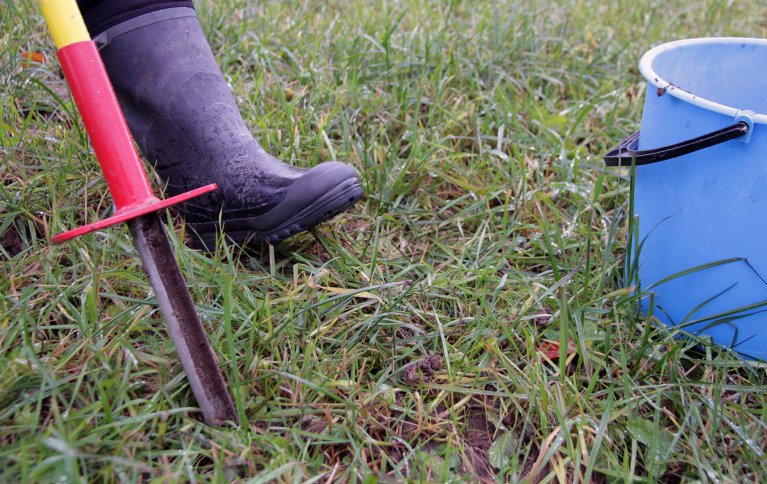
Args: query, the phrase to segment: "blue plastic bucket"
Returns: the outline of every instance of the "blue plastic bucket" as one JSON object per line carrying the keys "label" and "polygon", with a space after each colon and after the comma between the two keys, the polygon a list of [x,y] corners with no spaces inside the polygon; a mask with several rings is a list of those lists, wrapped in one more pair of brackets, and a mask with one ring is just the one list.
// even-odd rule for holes
{"label": "blue plastic bucket", "polygon": [[625,140],[605,157],[607,165],[636,165],[633,191],[635,231],[628,244],[627,271],[637,278],[626,282],[643,294],[641,309],[669,326],[678,327],[689,333],[708,336],[719,345],[731,348],[749,358],[767,359],[767,128],[767,98],[767,40],[739,38],[707,38],[672,42],[655,47],[643,56],[638,67],[648,82],[640,131]]}

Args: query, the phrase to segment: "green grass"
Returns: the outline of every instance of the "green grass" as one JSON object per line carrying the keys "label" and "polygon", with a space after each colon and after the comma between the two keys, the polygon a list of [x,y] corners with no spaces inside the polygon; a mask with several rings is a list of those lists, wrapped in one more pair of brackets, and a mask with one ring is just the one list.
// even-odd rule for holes
{"label": "green grass", "polygon": [[[336,157],[359,168],[368,197],[347,214],[263,253],[222,252],[213,259],[187,249],[175,238],[179,260],[231,388],[242,423],[238,428],[215,429],[203,425],[125,227],[117,227],[54,247],[47,242],[53,234],[108,215],[112,203],[55,60],[49,34],[33,1],[7,0],[0,9],[0,153],[2,157],[0,195],[0,480],[8,482],[55,481],[217,481],[254,478],[254,482],[399,481],[752,481],[767,476],[767,383],[764,371],[707,348],[703,352],[634,314],[632,296],[621,288],[628,205],[628,173],[602,168],[601,155],[639,125],[644,83],[635,65],[643,52],[663,41],[700,36],[766,36],[767,20],[762,2],[541,0],[537,2],[389,0],[219,1],[200,4],[201,20],[249,125],[268,150],[302,167]],[[50,62],[24,68],[20,52],[44,49]],[[538,350],[548,342],[577,342],[551,360]]]}

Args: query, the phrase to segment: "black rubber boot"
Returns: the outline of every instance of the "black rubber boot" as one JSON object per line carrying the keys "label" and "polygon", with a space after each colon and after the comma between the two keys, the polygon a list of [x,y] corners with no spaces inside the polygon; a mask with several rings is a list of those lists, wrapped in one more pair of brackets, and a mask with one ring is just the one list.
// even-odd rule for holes
{"label": "black rubber boot", "polygon": [[110,28],[95,38],[130,129],[142,153],[166,182],[168,195],[175,195],[212,182],[219,184],[219,190],[177,206],[194,236],[196,247],[210,250],[214,248],[217,234],[222,230],[229,239],[239,244],[252,240],[275,243],[295,233],[309,229],[354,204],[363,194],[357,174],[351,166],[338,162],[324,162],[308,170],[289,166],[265,152],[246,127],[229,88],[213,56],[192,8],[172,8],[143,15]]}

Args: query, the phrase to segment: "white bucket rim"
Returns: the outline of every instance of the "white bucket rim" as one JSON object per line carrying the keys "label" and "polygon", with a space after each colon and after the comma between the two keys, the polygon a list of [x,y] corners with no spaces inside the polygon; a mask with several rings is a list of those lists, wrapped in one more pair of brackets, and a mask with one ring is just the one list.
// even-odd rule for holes
{"label": "white bucket rim", "polygon": [[[659,89],[665,89],[665,94],[669,95],[712,112],[723,114],[735,118],[745,111],[706,99],[681,89],[662,78],[652,67],[652,60],[661,53],[691,45],[712,44],[750,44],[767,46],[767,39],[739,37],[710,37],[708,38],[696,38],[673,41],[656,46],[645,53],[641,58],[639,64],[640,71],[648,82]],[[767,124],[767,115],[758,113],[752,116],[753,122],[761,124]]]}

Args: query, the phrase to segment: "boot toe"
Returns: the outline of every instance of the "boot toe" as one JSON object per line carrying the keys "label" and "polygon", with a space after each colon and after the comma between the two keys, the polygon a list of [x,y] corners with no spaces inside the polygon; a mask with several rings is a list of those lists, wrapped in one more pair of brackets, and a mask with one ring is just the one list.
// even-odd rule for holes
{"label": "boot toe", "polygon": [[[310,229],[321,222],[330,218],[352,205],[364,195],[356,170],[349,165],[333,161],[320,164],[309,170],[289,187],[282,202],[264,215],[263,219],[258,221],[258,225],[267,224],[273,226],[272,235],[265,238],[270,242],[277,242],[295,233]],[[254,225],[252,229],[259,229]]]}
{"label": "boot toe", "polygon": [[[272,209],[257,216],[223,220],[223,229],[228,239],[236,243],[259,241],[275,244],[292,235],[309,229],[349,208],[364,195],[356,170],[352,166],[336,161],[322,163],[307,171],[288,187],[282,200]],[[203,248],[211,249],[215,244],[215,235],[222,227],[217,224],[190,224],[201,240]]]}
{"label": "boot toe", "polygon": [[310,198],[312,193],[318,195],[334,188],[346,181],[352,180],[359,184],[359,179],[356,170],[348,164],[336,161],[328,161],[317,165],[306,172],[288,188],[288,193],[292,193],[295,196],[303,192],[308,192],[303,196]]}

